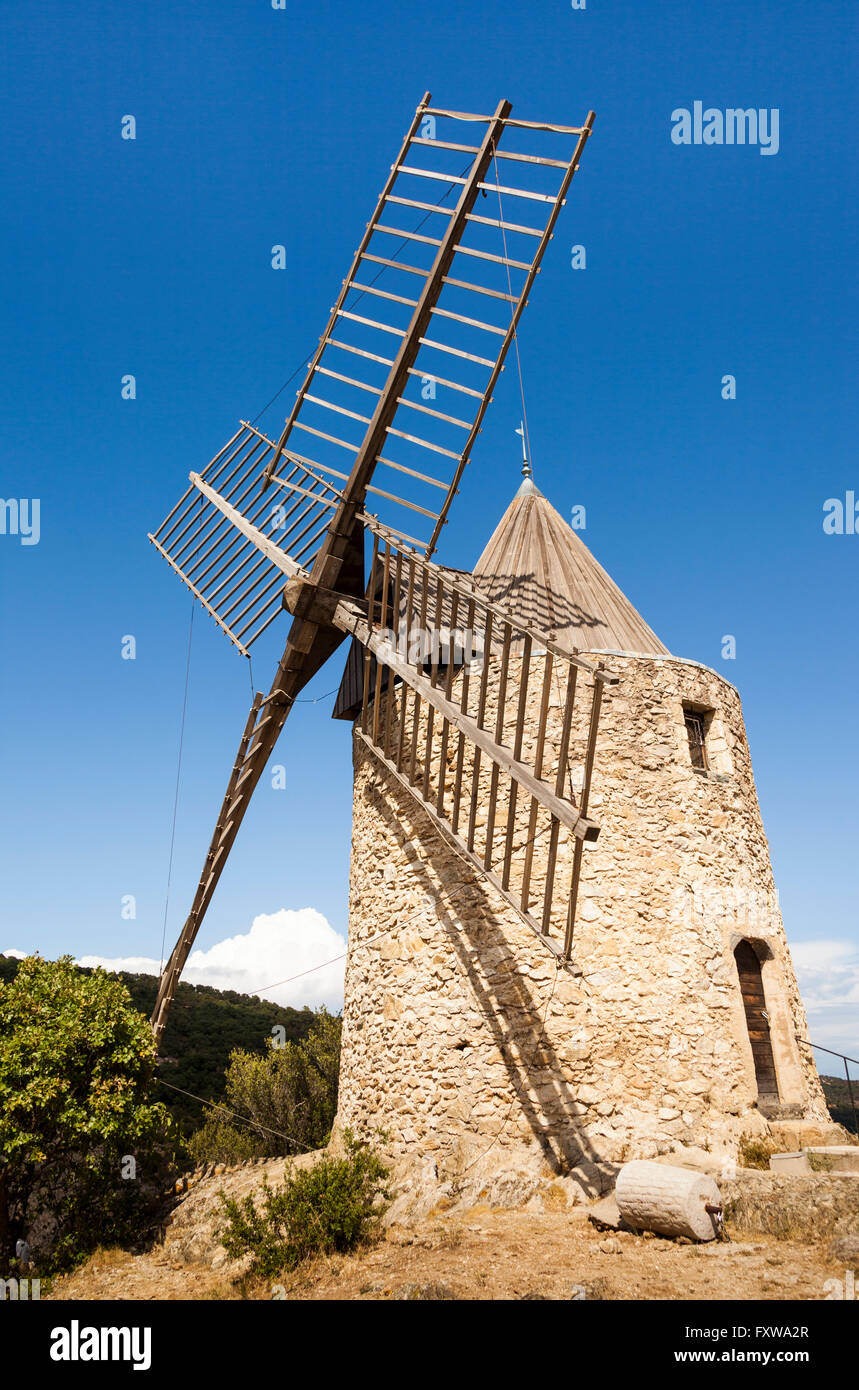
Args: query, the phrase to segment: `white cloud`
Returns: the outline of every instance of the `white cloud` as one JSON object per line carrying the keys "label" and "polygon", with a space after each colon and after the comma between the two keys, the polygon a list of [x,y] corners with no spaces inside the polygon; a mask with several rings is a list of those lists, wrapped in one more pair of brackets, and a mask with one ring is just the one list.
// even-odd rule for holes
{"label": "white cloud", "polygon": [[[296,1007],[325,1005],[334,1011],[342,1008],[346,942],[316,909],[308,908],[257,915],[247,933],[230,937],[205,950],[196,949],[190,955],[182,977],[186,982],[256,994],[280,1004]],[[92,955],[80,958],[80,966],[102,966],[109,970],[159,974],[159,961],[142,957],[106,958]]]}
{"label": "white cloud", "polygon": [[19,959],[25,959],[27,953],[14,948],[9,948],[1,953],[4,957]]}
{"label": "white cloud", "polygon": [[[859,945],[848,940],[828,940],[798,942],[790,946],[808,1019],[810,1040],[837,1051],[859,1058]],[[835,1058],[817,1052],[816,1059],[821,1070],[840,1074],[843,1064]]]}

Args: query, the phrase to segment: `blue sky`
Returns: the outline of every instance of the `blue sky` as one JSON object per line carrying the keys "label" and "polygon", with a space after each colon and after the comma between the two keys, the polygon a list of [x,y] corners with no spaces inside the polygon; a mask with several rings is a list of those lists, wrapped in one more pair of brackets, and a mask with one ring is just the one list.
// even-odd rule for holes
{"label": "blue sky", "polygon": [[[813,1037],[859,1056],[856,896],[856,535],[823,533],[824,501],[859,489],[855,460],[854,241],[847,210],[855,198],[856,73],[848,67],[856,10],[837,0],[727,7],[677,0],[570,3],[271,6],[270,0],[125,6],[46,3],[5,12],[2,75],[2,496],[41,499],[40,544],[1,535],[4,947],[109,957],[159,957],[191,600],[145,539],[242,417],[254,417],[313,348],[418,99],[429,88],[438,104],[481,113],[508,96],[520,116],[578,124],[592,106],[597,125],[522,324],[521,347],[535,472],[561,514],[587,506],[586,541],[673,652],[713,665],[740,687],[787,932],[805,968]],[[346,926],[351,784],[350,728],[328,718],[343,659],[337,656],[305,693],[274,758],[288,768],[285,792],[262,783],[200,937],[205,948],[247,931],[256,916],[314,909],[312,949],[333,951]],[[169,947],[188,906],[250,698],[247,666],[201,612],[196,613],[168,931]],[[519,396],[508,371],[488,417],[438,558],[470,568],[517,484]],[[757,147],[673,145],[670,113],[694,103],[780,110],[779,153],[765,158]],[[268,688],[277,642],[254,650],[255,684]],[[265,420],[275,431],[293,397],[289,386]],[[587,246],[587,270],[571,269],[569,248]],[[121,377],[135,374],[137,399],[121,400]],[[286,270],[271,269],[271,245],[286,246]],[[137,139],[120,139],[123,115],[136,116]],[[737,400],[721,399],[723,375],[736,376]],[[725,633],[736,636],[737,660],[720,658]],[[136,637],[136,660],[120,659],[124,635]],[[134,895],[137,917],[121,918],[123,896]]]}

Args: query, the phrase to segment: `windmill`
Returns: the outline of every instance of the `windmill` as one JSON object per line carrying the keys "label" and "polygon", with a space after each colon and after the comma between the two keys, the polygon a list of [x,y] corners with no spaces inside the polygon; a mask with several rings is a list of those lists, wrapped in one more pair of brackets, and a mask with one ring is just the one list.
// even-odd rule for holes
{"label": "windmill", "polygon": [[[599,830],[587,813],[603,687],[615,678],[518,619],[469,576],[443,568],[432,557],[592,127],[594,112],[578,127],[514,119],[506,100],[488,117],[434,108],[428,92],[418,106],[278,440],[245,421],[189,488],[150,540],[243,655],[285,610],[292,616],[285,646],[268,694],[254,696],[191,910],[160,979],[151,1025],[159,1041],[179,979],[256,786],[297,696],[347,636],[353,639],[345,676],[356,686],[356,737],[562,963],[570,961],[583,847]],[[576,793],[570,789],[568,753],[579,676],[584,673],[590,694],[582,778]],[[537,878],[529,851],[538,817],[545,821],[549,854]],[[550,692],[561,683],[560,738],[547,739]],[[476,825],[480,777],[490,788],[489,825]],[[525,741],[525,710],[540,689],[536,737]],[[560,841],[572,844],[571,874],[556,873]],[[531,827],[530,841],[515,838],[517,803]],[[495,835],[496,807],[504,802],[506,830]],[[432,638],[415,646],[407,639],[415,627]],[[512,730],[504,726],[511,700],[519,712]]]}

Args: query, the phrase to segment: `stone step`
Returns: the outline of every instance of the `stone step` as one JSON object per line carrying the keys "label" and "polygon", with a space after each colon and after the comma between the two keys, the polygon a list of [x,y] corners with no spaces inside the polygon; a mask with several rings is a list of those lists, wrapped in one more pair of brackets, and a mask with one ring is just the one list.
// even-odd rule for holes
{"label": "stone step", "polygon": [[814,1172],[821,1172],[837,1176],[859,1176],[859,1147],[848,1145],[831,1145],[812,1146],[796,1151],[772,1154],[769,1161],[771,1171],[783,1175],[810,1174]]}

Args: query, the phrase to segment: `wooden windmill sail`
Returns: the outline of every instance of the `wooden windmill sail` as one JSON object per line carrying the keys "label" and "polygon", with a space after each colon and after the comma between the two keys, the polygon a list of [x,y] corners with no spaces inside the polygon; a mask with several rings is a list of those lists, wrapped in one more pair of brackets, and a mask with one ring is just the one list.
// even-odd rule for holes
{"label": "wooden windmill sail", "polygon": [[[490,778],[493,808],[501,796],[546,818],[551,846],[565,833],[581,844],[599,832],[586,813],[603,684],[612,678],[542,632],[521,622],[476,583],[431,559],[593,123],[593,111],[578,128],[515,120],[505,100],[490,117],[434,109],[426,93],[404,140],[278,441],[246,422],[199,475],[151,540],[243,655],[286,607],[293,618],[269,693],[253,701],[189,915],[160,980],[152,1024],[159,1038],[182,971],[252,795],[296,697],[348,634],[361,646],[360,739],[559,957],[569,960],[581,853],[576,854],[572,883],[555,882],[555,850],[539,886],[533,883],[527,851],[514,842],[515,815],[508,816],[505,836],[494,835],[494,817],[476,841],[475,810],[480,776]],[[588,675],[591,705],[584,784],[578,798],[569,790],[566,753],[579,673]],[[522,719],[510,736],[503,711],[518,688],[521,711],[536,682],[543,682],[542,723],[533,749],[523,747]],[[551,756],[545,736],[550,687],[563,684],[563,735]],[[413,627],[448,636],[448,652],[413,652],[395,638]],[[449,653],[459,631],[477,635],[485,660],[471,668],[469,653]],[[373,546],[368,580],[365,570],[366,537]],[[510,650],[524,648],[523,659],[510,664]]]}

